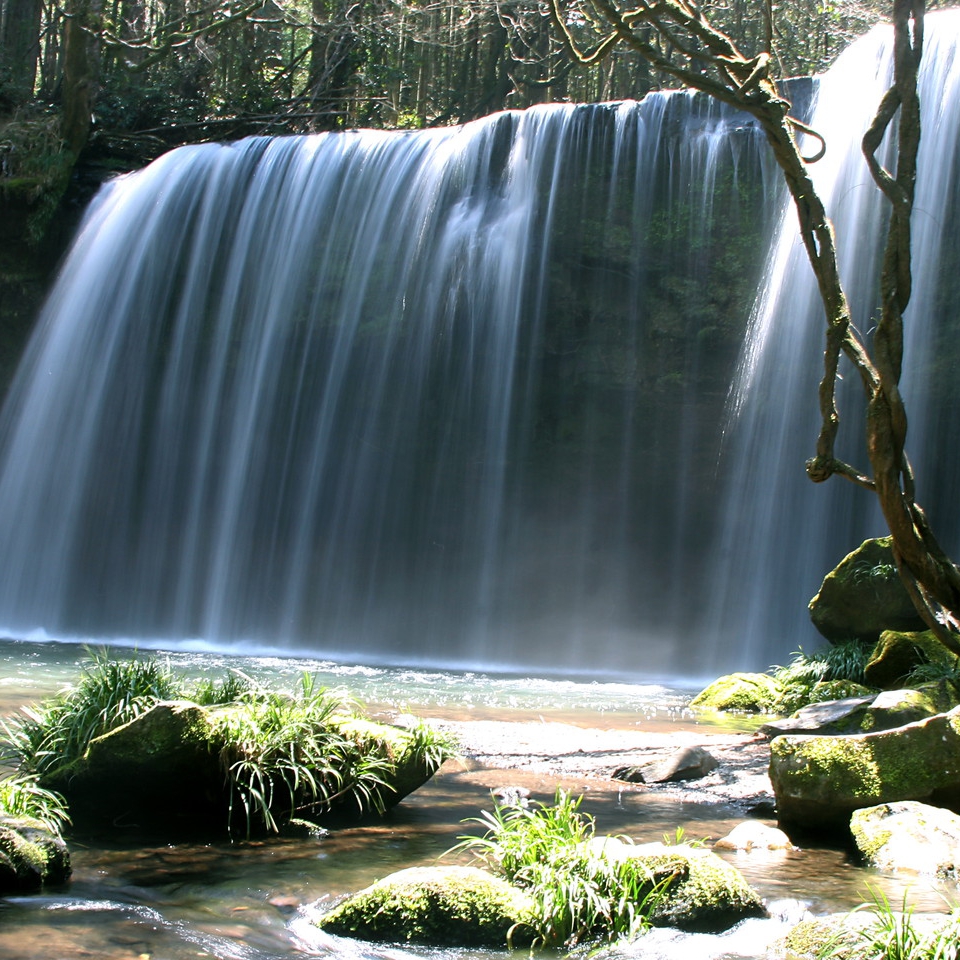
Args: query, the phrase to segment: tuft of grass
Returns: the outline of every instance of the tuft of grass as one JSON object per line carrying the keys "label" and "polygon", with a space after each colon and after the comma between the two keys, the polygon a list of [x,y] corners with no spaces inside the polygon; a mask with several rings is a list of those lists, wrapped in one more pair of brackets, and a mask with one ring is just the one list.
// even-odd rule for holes
{"label": "tuft of grass", "polygon": [[219,732],[223,742],[221,759],[230,791],[229,814],[231,826],[241,818],[247,835],[262,828],[275,833],[284,821],[308,822],[339,804],[355,804],[361,813],[383,811],[382,795],[396,766],[382,751],[364,749],[364,745],[338,732],[334,718],[346,715],[352,704],[316,685],[313,679],[304,676],[299,696],[258,690],[242,699],[237,708],[222,714]]}
{"label": "tuft of grass", "polygon": [[180,697],[181,686],[168,667],[155,658],[123,660],[113,660],[103,651],[89,652],[89,661],[83,665],[77,685],[37,707],[24,707],[19,716],[3,724],[6,743],[6,758],[13,761],[21,772],[42,775],[67,764],[83,755],[90,741],[135,718],[160,701]]}
{"label": "tuft of grass", "polygon": [[589,939],[634,938],[649,927],[649,917],[670,880],[658,879],[640,859],[605,857],[593,843],[595,831],[594,819],[578,811],[583,797],[576,798],[559,788],[552,805],[538,804],[500,806],[472,820],[488,828],[483,836],[465,836],[453,850],[469,850],[533,897],[538,944],[550,948],[568,948]]}
{"label": "tuft of grass", "polygon": [[815,688],[817,684],[835,681],[843,681],[853,684],[865,685],[865,670],[870,650],[854,640],[818,649],[810,655],[798,648],[789,664],[771,668],[771,673],[781,686],[782,690],[775,707],[778,713],[789,713],[817,700]]}
{"label": "tuft of grass", "polygon": [[954,908],[945,924],[923,933],[914,922],[912,908],[908,906],[906,893],[899,911],[895,911],[886,896],[878,889],[868,885],[869,899],[855,909],[854,913],[868,912],[871,916],[865,924],[845,926],[817,952],[818,960],[923,960],[957,960],[960,955],[960,908]]}
{"label": "tuft of grass", "polygon": [[252,694],[256,688],[256,684],[252,679],[237,671],[231,671],[227,676],[217,679],[204,678],[198,681],[188,695],[190,700],[201,706],[212,706],[228,704],[240,701]]}
{"label": "tuft of grass", "polygon": [[53,833],[59,834],[70,822],[66,801],[60,794],[43,788],[36,777],[32,775],[15,774],[0,780],[0,814],[17,818],[23,817],[37,820]]}

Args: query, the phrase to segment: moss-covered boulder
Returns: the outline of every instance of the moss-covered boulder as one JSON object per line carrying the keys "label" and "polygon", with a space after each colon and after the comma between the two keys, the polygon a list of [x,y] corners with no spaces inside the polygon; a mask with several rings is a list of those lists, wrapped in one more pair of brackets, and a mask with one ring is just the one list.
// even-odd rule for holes
{"label": "moss-covered boulder", "polygon": [[864,669],[865,677],[868,683],[882,689],[892,689],[905,685],[913,671],[925,664],[947,664],[956,659],[936,638],[931,631],[908,632],[895,630],[885,630],[880,636]]}
{"label": "moss-covered boulder", "polygon": [[917,613],[898,575],[891,547],[892,539],[887,537],[864,541],[861,546],[849,554],[825,578],[818,593],[809,603],[810,616],[816,629],[827,639],[834,643],[854,639],[875,644],[884,630],[916,631],[924,629],[925,625]]}
{"label": "moss-covered boulder", "polygon": [[782,692],[781,687],[777,680],[768,674],[739,672],[718,678],[694,698],[691,702],[691,707],[741,712],[763,712],[773,708]]}
{"label": "moss-covered boulder", "polygon": [[478,868],[461,866],[409,868],[390,875],[343,901],[318,920],[318,925],[328,933],[380,942],[399,942],[437,946],[469,946],[502,948],[512,943],[517,945],[530,942],[533,935],[531,921],[533,905],[529,896],[506,881]]}
{"label": "moss-covered boulder", "polygon": [[903,800],[920,800],[960,811],[960,707],[949,712],[889,730],[847,736],[779,736],[771,742],[770,777],[774,792],[780,824],[786,828],[819,833],[846,832],[852,811],[866,807]]}
{"label": "moss-covered boulder", "polygon": [[33,818],[0,816],[0,895],[35,892],[45,885],[55,885],[65,882],[72,872],[69,852],[62,838]]}
{"label": "moss-covered boulder", "polygon": [[636,845],[608,842],[603,847],[606,856],[641,860],[652,876],[674,875],[648,918],[654,926],[672,927],[691,932],[720,932],[749,917],[766,916],[766,910],[760,897],[735,867],[708,849],[688,844],[667,845],[662,843]]}
{"label": "moss-covered boulder", "polygon": [[878,869],[891,872],[906,872],[938,877],[942,879],[957,879],[960,866],[960,816],[949,810],[914,801],[903,801],[898,803],[883,804],[855,811],[851,818],[850,829],[858,849],[866,862]]}
{"label": "moss-covered boulder", "polygon": [[[246,803],[231,784],[230,765],[244,761],[236,746],[230,744],[231,720],[246,707],[236,704],[205,707],[189,701],[161,701],[127,723],[91,740],[82,756],[43,775],[43,785],[64,794],[75,824],[89,830],[135,828],[156,836],[222,836],[229,828],[242,831],[269,829],[269,823],[245,821]],[[324,719],[325,728],[357,745],[356,754],[377,762],[378,809],[389,809],[431,777],[443,758],[422,751],[412,730],[346,714],[335,714]],[[354,794],[345,793],[345,799],[316,804],[310,809],[313,817],[355,818],[373,811],[373,804],[362,810]],[[277,780],[271,789],[273,821],[281,825],[293,815],[290,788]],[[353,770],[343,770],[344,785],[349,786]],[[288,745],[292,756],[298,752],[296,743]]]}
{"label": "moss-covered boulder", "polygon": [[61,793],[68,801],[72,819],[79,827],[157,828],[175,835],[201,833],[214,829],[222,831],[227,819],[223,771],[219,760],[216,730],[209,710],[187,701],[160,702],[137,718],[91,741],[83,757],[44,776],[43,785]]}

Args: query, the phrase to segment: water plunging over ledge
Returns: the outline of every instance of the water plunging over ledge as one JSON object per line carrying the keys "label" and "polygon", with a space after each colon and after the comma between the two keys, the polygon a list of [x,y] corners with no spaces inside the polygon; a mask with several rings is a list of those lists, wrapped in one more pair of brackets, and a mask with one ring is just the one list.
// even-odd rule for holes
{"label": "water plunging over ledge", "polygon": [[[804,609],[826,571],[862,538],[884,532],[867,495],[837,482],[814,488],[801,469],[815,438],[820,321],[810,307],[812,282],[786,215],[759,309],[745,329],[780,191],[753,123],[701,97],[675,92],[633,103],[535,108],[444,130],[346,133],[183,148],[105,187],[91,207],[10,392],[0,425],[0,622],[7,636],[318,656],[346,662],[630,678],[704,677],[737,667],[762,668],[818,641]],[[915,227],[918,261],[905,385],[920,496],[945,540],[960,524],[954,495],[960,464],[950,432],[957,395],[958,249],[956,12],[930,16],[922,92],[926,114]],[[813,122],[827,133],[829,158],[820,175],[844,245],[841,252],[861,328],[869,329],[882,206],[858,157],[859,127],[872,113],[890,67],[883,34],[876,32],[853,47],[826,79]],[[725,403],[735,380],[738,416],[731,422]]]}

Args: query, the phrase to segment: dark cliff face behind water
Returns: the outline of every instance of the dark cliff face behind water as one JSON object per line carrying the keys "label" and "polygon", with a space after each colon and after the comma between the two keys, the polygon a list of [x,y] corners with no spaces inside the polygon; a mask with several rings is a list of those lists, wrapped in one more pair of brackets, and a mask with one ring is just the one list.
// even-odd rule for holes
{"label": "dark cliff face behind water", "polygon": [[[541,672],[698,676],[739,666],[765,667],[812,634],[803,607],[829,564],[805,556],[789,587],[806,593],[771,630],[750,620],[756,605],[779,597],[790,542],[752,522],[770,509],[746,479],[757,467],[731,439],[720,457],[727,399],[778,206],[779,190],[752,125],[703,99],[678,93],[620,105],[560,106],[500,115],[461,128],[411,133],[362,132],[184,148],[103,189],[86,218],[4,408],[0,461],[0,549],[15,561],[0,569],[0,628],[14,634],[299,651],[342,659]],[[802,478],[806,439],[789,431],[785,454],[763,464],[779,496]],[[780,406],[778,393],[757,391],[760,406]],[[820,553],[849,550],[848,531]],[[757,561],[744,577],[743,550]],[[746,488],[754,502],[729,499]]]}

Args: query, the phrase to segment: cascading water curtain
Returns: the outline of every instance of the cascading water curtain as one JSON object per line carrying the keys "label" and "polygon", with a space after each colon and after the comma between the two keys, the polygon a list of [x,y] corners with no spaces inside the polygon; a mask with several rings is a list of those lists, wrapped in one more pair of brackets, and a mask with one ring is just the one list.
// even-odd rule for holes
{"label": "cascading water curtain", "polygon": [[544,107],[438,131],[347,133],[183,148],[102,189],[86,218],[6,401],[0,437],[0,629],[14,636],[300,652],[352,661],[651,676],[689,672],[691,640],[710,567],[716,456],[724,401],[759,267],[754,256],[768,200],[760,138],[751,124],[702,98],[676,93],[617,105]]}
{"label": "cascading water curtain", "polygon": [[[804,460],[813,455],[819,424],[816,389],[822,372],[825,324],[816,286],[797,231],[794,209],[786,207],[734,385],[732,424],[725,451],[731,481],[721,505],[726,527],[717,551],[717,578],[709,613],[718,651],[736,645],[743,667],[782,663],[799,645],[808,651],[823,643],[806,617],[806,606],[828,571],[866,538],[886,535],[883,519],[870,494],[838,478],[817,486],[805,478]],[[960,458],[953,424],[960,395],[956,374],[960,357],[960,251],[957,232],[960,198],[957,164],[960,147],[960,10],[928,14],[920,86],[923,128],[913,226],[913,296],[905,316],[905,364],[902,384],[910,422],[907,447],[918,477],[918,497],[949,549],[960,549]],[[856,326],[868,336],[878,311],[878,270],[885,237],[885,203],[874,185],[860,150],[860,142],[891,80],[892,29],[882,25],[850,47],[819,83],[818,103],[810,125],[826,138],[826,156],[810,169],[836,228],[840,264]],[[852,368],[845,366],[850,380],[840,393],[842,431],[837,454],[867,469],[862,433],[863,404]]]}

